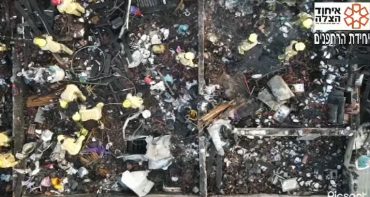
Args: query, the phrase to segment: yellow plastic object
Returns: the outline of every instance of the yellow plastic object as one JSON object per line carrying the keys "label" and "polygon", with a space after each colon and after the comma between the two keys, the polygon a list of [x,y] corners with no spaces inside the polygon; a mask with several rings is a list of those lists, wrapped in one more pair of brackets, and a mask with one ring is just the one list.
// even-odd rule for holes
{"label": "yellow plastic object", "polygon": [[64,189],[64,187],[63,180],[59,178],[55,177],[56,178],[51,178],[51,183],[54,188],[60,191],[63,191]]}
{"label": "yellow plastic object", "polygon": [[197,120],[197,111],[195,110],[190,110],[188,116],[190,120]]}
{"label": "yellow plastic object", "polygon": [[299,25],[304,28],[307,29],[311,29],[311,28],[313,24],[313,19],[312,19],[313,17],[309,14],[305,12],[301,12],[301,14],[300,12],[298,16],[299,18]]}
{"label": "yellow plastic object", "polygon": [[313,20],[311,18],[307,18],[309,19],[305,19],[302,23],[302,26],[307,29],[310,29],[311,28],[313,24]]}
{"label": "yellow plastic object", "polygon": [[258,42],[257,38],[258,40],[258,35],[256,33],[252,33],[252,35],[251,33],[248,39],[249,42],[254,43]]}
{"label": "yellow plastic object", "polygon": [[283,61],[288,61],[292,58],[297,55],[299,51],[303,51],[305,48],[305,44],[303,42],[299,42],[294,40],[292,41],[291,41],[290,45],[286,47],[285,52],[285,53],[281,55],[280,54],[278,58]]}
{"label": "yellow plastic object", "polygon": [[131,108],[132,106],[132,105],[131,101],[130,101],[126,99],[125,101],[124,99],[123,106],[125,108]]}
{"label": "yellow plastic object", "polygon": [[73,15],[77,16],[81,16],[84,12],[85,14],[85,8],[78,3],[73,0],[63,0],[61,4],[57,6],[57,8],[59,12],[64,14],[64,13]]}
{"label": "yellow plastic object", "polygon": [[4,133],[6,132],[2,132],[1,134],[0,132],[0,148],[1,146],[6,147],[10,146],[9,145],[10,140],[9,137]]}
{"label": "yellow plastic object", "polygon": [[1,153],[0,156],[0,168],[11,168],[18,164],[18,163],[15,159],[14,155],[11,153]]}
{"label": "yellow plastic object", "polygon": [[78,134],[80,136],[85,136],[86,137],[88,133],[88,130],[84,128],[81,128]]}
{"label": "yellow plastic object", "polygon": [[5,44],[1,43],[0,44],[0,52],[3,52],[8,50],[8,49]]}
{"label": "yellow plastic object", "polygon": [[258,35],[255,33],[251,33],[253,34],[250,34],[247,40],[242,41],[238,47],[238,52],[243,55],[244,55],[244,53],[250,50],[258,44]]}
{"label": "yellow plastic object", "polygon": [[85,136],[84,135],[80,135],[77,139],[77,141],[75,138],[69,137],[63,135],[59,135],[57,138],[59,143],[61,143],[61,147],[62,149],[67,151],[70,155],[77,155],[80,151],[82,146],[83,140],[84,142]]}
{"label": "yellow plastic object", "polygon": [[65,53],[69,55],[73,55],[73,51],[63,44],[53,41],[53,40],[52,36],[44,35],[44,38],[40,37],[36,37],[33,41],[35,45],[36,45],[42,50],[49,51],[53,53]]}
{"label": "yellow plastic object", "polygon": [[129,93],[126,97],[126,100],[124,100],[122,105],[123,105],[124,108],[142,109],[144,108],[143,102],[144,104],[144,102],[142,98],[137,96],[133,96],[133,95]]}
{"label": "yellow plastic object", "polygon": [[99,121],[102,117],[102,111],[104,104],[105,103],[99,102],[94,108],[88,109],[83,108],[79,110],[79,114],[81,118],[81,121],[85,121],[92,120]]}
{"label": "yellow plastic object", "polygon": [[86,98],[76,85],[72,84],[70,84],[66,86],[66,88],[62,93],[60,97],[60,105],[62,108],[66,108],[68,107],[68,103],[76,100],[79,99],[82,101],[85,101],[86,99]]}
{"label": "yellow plastic object", "polygon": [[187,53],[181,52],[183,53],[179,53],[176,57],[176,61],[177,59],[182,65],[192,67],[198,67],[196,66],[198,65],[194,64],[193,60],[195,59],[195,54],[191,52],[185,52]]}
{"label": "yellow plastic object", "polygon": [[61,108],[66,109],[68,106],[68,102],[64,100],[59,100],[60,106]]}
{"label": "yellow plastic object", "polygon": [[33,39],[33,43],[37,46],[41,48],[42,47],[43,47],[47,44],[46,40],[42,38],[37,37]]}
{"label": "yellow plastic object", "polygon": [[295,50],[298,51],[303,51],[305,48],[305,44],[302,42],[297,42],[294,46]]}
{"label": "yellow plastic object", "polygon": [[73,120],[76,121],[76,122],[81,120],[81,116],[77,111],[72,117]]}
{"label": "yellow plastic object", "polygon": [[157,44],[159,45],[153,45],[152,48],[153,53],[158,54],[162,54],[164,53],[166,49],[165,45],[161,44]]}

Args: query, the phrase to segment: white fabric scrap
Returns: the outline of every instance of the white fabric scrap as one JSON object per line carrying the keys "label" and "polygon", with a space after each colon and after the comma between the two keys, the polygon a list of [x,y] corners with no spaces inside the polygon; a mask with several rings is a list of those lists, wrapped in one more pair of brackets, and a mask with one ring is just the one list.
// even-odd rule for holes
{"label": "white fabric scrap", "polygon": [[219,155],[224,155],[224,151],[223,147],[225,144],[226,143],[222,141],[220,135],[220,131],[222,126],[226,126],[229,129],[233,128],[232,127],[230,123],[230,120],[218,119],[219,120],[215,120],[208,128],[208,132],[212,139],[213,143],[214,144]]}
{"label": "white fabric scrap", "polygon": [[148,136],[146,139],[147,147],[146,157],[147,157],[149,161],[148,163],[149,169],[160,169],[167,170],[167,169],[172,163],[173,156],[171,155],[170,148],[171,143],[170,140],[171,136],[170,135],[166,135],[164,136],[153,138],[152,136]]}
{"label": "white fabric scrap", "polygon": [[149,171],[136,171],[132,172],[126,171],[122,173],[121,182],[129,188],[139,196],[139,197],[146,196],[150,191],[154,185],[155,184],[151,181],[147,179],[147,178]]}

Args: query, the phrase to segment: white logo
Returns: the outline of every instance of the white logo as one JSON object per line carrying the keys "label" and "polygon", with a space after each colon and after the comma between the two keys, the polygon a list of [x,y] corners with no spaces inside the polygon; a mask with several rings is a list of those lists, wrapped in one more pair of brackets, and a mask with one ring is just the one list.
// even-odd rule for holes
{"label": "white logo", "polygon": [[370,30],[370,3],[366,3],[354,2],[353,3],[349,2],[341,3],[343,2],[314,2],[314,30],[326,31],[335,30]]}
{"label": "white logo", "polygon": [[328,197],[366,197],[367,195],[367,193],[358,193],[354,194],[353,192],[353,194],[343,193],[345,194],[339,193],[335,192],[337,191],[332,192],[334,191],[330,191],[329,193],[328,191]]}

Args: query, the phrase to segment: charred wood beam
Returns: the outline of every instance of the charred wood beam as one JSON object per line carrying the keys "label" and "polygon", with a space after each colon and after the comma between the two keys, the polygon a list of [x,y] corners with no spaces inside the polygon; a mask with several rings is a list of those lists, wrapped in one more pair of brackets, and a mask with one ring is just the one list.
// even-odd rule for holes
{"label": "charred wood beam", "polygon": [[[21,71],[21,66],[19,62],[19,58],[18,55],[19,51],[14,47],[12,51],[12,60],[13,64],[12,68],[13,78],[14,80],[12,85],[13,101],[12,100],[13,108],[13,119],[12,128],[13,132],[14,146],[13,150],[16,154],[16,152],[21,152],[24,142],[25,144],[24,121],[24,115],[23,111],[24,107],[24,90],[23,92],[24,86],[23,81],[21,77],[16,75]],[[22,197],[22,186],[21,182],[23,181],[24,175],[13,173],[13,197]],[[22,160],[17,167],[21,168],[25,168],[25,164]]]}

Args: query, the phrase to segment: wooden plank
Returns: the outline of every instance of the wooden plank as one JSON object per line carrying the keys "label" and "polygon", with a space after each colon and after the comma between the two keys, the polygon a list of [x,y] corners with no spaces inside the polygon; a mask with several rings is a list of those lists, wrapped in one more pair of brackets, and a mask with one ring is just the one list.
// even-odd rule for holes
{"label": "wooden plank", "polygon": [[51,94],[43,96],[38,96],[36,95],[28,97],[27,100],[26,105],[28,108],[33,107],[38,107],[47,105],[53,103],[54,101],[57,97],[55,93]]}

